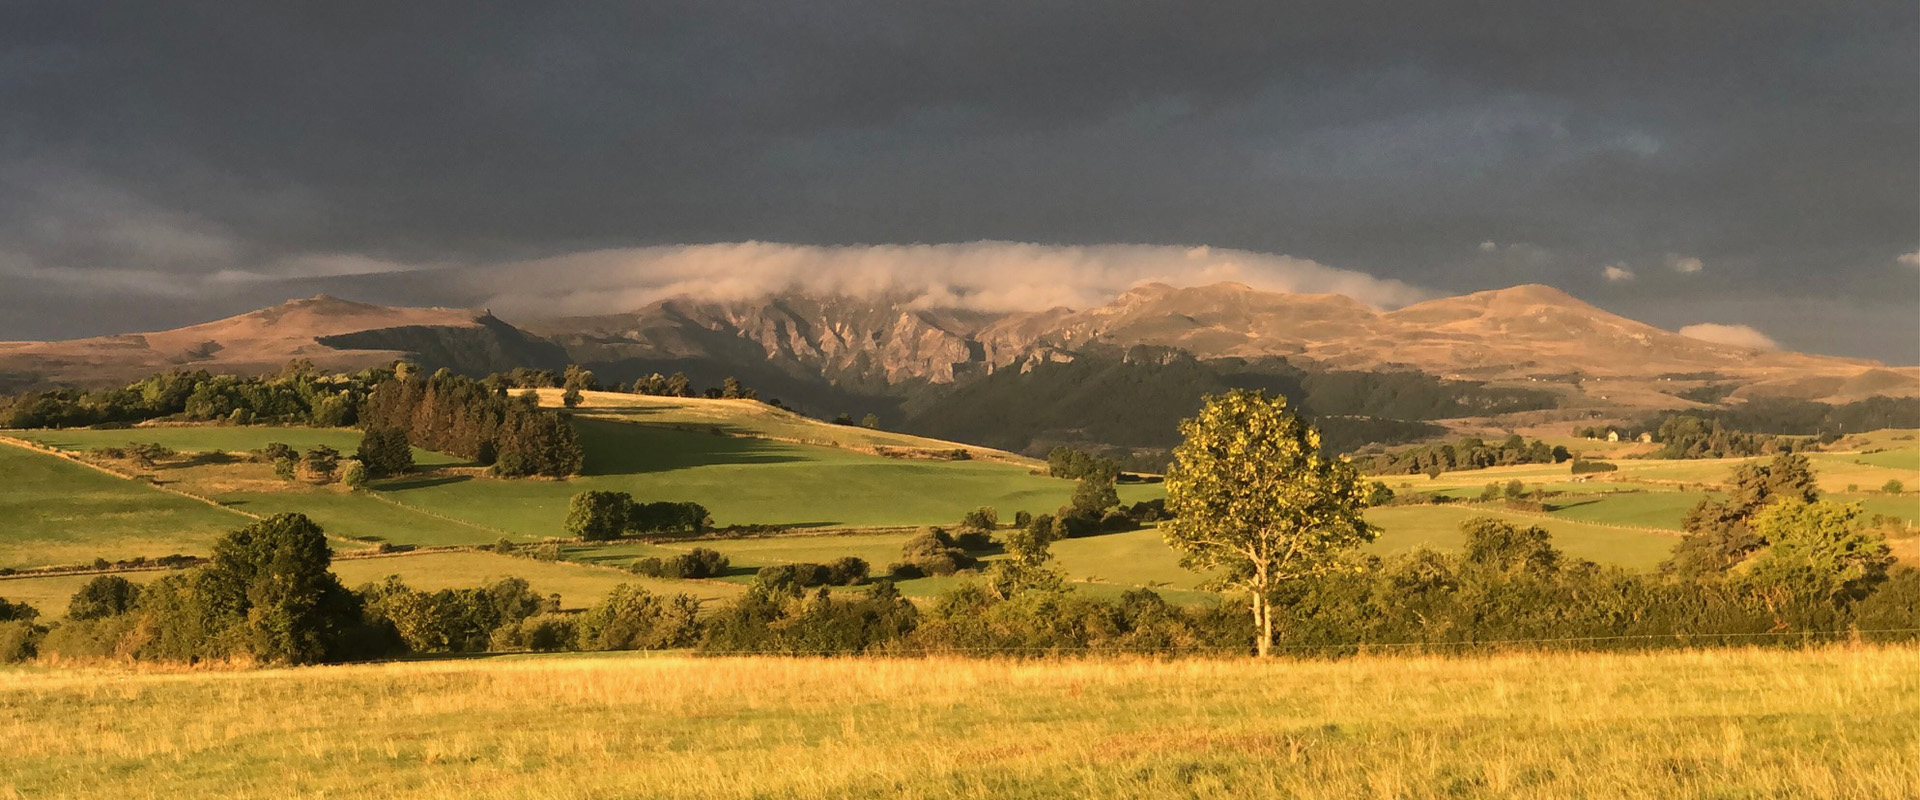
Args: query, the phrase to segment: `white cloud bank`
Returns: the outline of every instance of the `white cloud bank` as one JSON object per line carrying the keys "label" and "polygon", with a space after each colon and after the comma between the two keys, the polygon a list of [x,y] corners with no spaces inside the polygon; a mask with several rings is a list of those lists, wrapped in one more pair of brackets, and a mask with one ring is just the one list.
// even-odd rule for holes
{"label": "white cloud bank", "polygon": [[1916,252],[1899,255],[1897,259],[1900,263],[1910,266],[1920,267],[1920,251],[1914,251]]}
{"label": "white cloud bank", "polygon": [[1613,282],[1623,282],[1635,280],[1635,273],[1623,264],[1612,264],[1604,267],[1602,273],[1606,280]]}
{"label": "white cloud bank", "polygon": [[984,241],[970,243],[921,245],[808,246],[755,242],[637,248],[583,252],[456,273],[491,289],[488,307],[537,316],[582,315],[632,311],[658,300],[681,296],[705,300],[751,299],[786,291],[906,299],[918,306],[1000,311],[1095,307],[1142,283],[1160,282],[1178,286],[1196,286],[1231,281],[1270,291],[1342,294],[1377,308],[1393,308],[1435,297],[1435,293],[1400,282],[1286,256],[1220,248],[1137,245],[1060,246]]}
{"label": "white cloud bank", "polygon": [[1778,349],[1777,342],[1751,326],[1708,323],[1701,323],[1680,328],[1677,333],[1683,336],[1713,343],[1744,348],[1768,350]]}
{"label": "white cloud bank", "polygon": [[1676,272],[1683,274],[1693,274],[1701,272],[1704,268],[1703,261],[1696,257],[1681,256],[1676,254],[1668,254],[1666,261],[1667,265]]}

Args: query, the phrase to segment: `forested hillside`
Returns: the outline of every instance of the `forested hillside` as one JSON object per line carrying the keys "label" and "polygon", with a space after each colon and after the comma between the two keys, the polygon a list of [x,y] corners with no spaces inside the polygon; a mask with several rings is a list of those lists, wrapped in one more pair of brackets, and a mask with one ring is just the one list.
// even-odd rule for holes
{"label": "forested hillside", "polygon": [[1178,441],[1174,425],[1197,409],[1203,396],[1237,388],[1258,388],[1286,396],[1302,413],[1315,418],[1329,449],[1348,450],[1370,442],[1403,442],[1437,435],[1442,429],[1425,421],[1554,407],[1554,395],[1541,391],[1490,387],[1476,382],[1443,380],[1415,372],[1309,371],[1282,359],[1200,359],[1172,349],[1137,347],[1127,351],[1093,350],[1070,362],[1040,363],[1025,371],[1004,370],[910,406],[906,429],[923,434],[1019,451],[1037,452],[1059,443],[1162,449]]}

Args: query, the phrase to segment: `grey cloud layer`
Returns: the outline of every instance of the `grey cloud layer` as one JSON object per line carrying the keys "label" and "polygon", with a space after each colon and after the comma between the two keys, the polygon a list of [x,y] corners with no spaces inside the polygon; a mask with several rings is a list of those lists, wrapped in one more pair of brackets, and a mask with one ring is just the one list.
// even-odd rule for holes
{"label": "grey cloud layer", "polygon": [[[118,328],[128,316],[165,324],[252,300],[263,279],[376,271],[391,265],[487,264],[618,248],[756,239],[811,244],[1013,241],[1076,245],[1128,242],[1282,253],[1453,292],[1541,280],[1628,314],[1654,313],[1671,297],[1766,297],[1790,291],[1877,313],[1920,305],[1920,281],[1896,260],[1919,245],[1920,9],[1911,3],[1792,4],[1615,2],[1533,5],[1351,3],[1326,12],[1266,3],[749,3],[691,1],[509,8],[467,3],[276,4],[20,2],[0,10],[0,276],[29,285],[0,299],[0,336],[66,335]],[[1917,361],[1913,330],[1890,330],[1866,345],[1834,338],[1820,319],[1788,317],[1723,319],[1761,327],[1784,344]],[[152,301],[147,290],[205,286],[222,294]],[[1608,283],[1597,265],[1621,264],[1639,279]],[[1694,273],[1668,265],[1675,255],[1707,265]]]}

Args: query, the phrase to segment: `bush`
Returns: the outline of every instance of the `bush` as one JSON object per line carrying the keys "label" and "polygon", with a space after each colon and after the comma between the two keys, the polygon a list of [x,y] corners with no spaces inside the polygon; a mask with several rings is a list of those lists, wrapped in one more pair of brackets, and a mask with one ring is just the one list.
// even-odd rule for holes
{"label": "bush", "polygon": [[978,531],[990,531],[998,527],[998,517],[997,510],[991,507],[983,506],[964,514],[961,524],[962,528]]}
{"label": "bush", "polygon": [[41,612],[29,604],[22,602],[10,602],[0,597],[0,622],[11,621],[25,621],[29,622],[37,618]]}
{"label": "bush", "polygon": [[335,479],[339,465],[339,451],[326,445],[318,445],[305,453],[300,462],[300,467],[309,478],[320,483],[330,483]]}
{"label": "bush", "polygon": [[914,565],[924,575],[950,575],[960,570],[971,568],[978,563],[976,559],[960,546],[958,541],[942,528],[930,528],[904,543],[902,549],[903,561]]}
{"label": "bush", "polygon": [[1593,460],[1575,459],[1571,463],[1570,470],[1573,475],[1618,471],[1618,465],[1609,462]]}
{"label": "bush", "polygon": [[966,551],[975,552],[989,551],[995,547],[995,540],[993,534],[986,530],[979,529],[965,530],[952,537],[954,546]]}
{"label": "bush", "polygon": [[676,559],[680,564],[678,577],[696,579],[713,578],[723,576],[731,566],[727,557],[712,549],[696,547]]}
{"label": "bush", "polygon": [[867,582],[870,570],[869,564],[861,558],[849,556],[835,560],[827,565],[827,581],[833,585],[846,586],[859,585]]}
{"label": "bush", "polygon": [[123,577],[112,575],[97,576],[85,584],[71,598],[67,615],[71,620],[91,620],[128,613],[135,607],[140,593],[140,587]]}
{"label": "bush", "polygon": [[41,630],[27,621],[11,620],[0,623],[0,663],[16,663],[32,659],[37,653],[37,647],[41,634]]}
{"label": "bush", "polygon": [[37,654],[70,659],[99,659],[129,656],[130,647],[134,642],[133,633],[141,621],[140,615],[130,614],[90,620],[66,620],[52,627],[37,642]]}
{"label": "bush", "polygon": [[579,637],[577,623],[572,615],[556,613],[545,613],[525,619],[516,625],[504,626],[496,631],[490,642],[495,650],[526,650],[536,652],[557,652],[577,649]]}
{"label": "bush", "polygon": [[1881,491],[1886,494],[1895,495],[1901,494],[1904,490],[1904,486],[1902,482],[1896,479],[1890,479],[1881,487]]}
{"label": "bush", "polygon": [[371,480],[371,475],[365,464],[359,461],[352,461],[343,474],[342,482],[351,489],[364,489]]}
{"label": "bush", "polygon": [[640,559],[629,566],[629,570],[635,573],[652,577],[700,579],[719,577],[725,575],[731,564],[723,554],[707,548],[694,548],[687,553],[665,559],[654,557]]}

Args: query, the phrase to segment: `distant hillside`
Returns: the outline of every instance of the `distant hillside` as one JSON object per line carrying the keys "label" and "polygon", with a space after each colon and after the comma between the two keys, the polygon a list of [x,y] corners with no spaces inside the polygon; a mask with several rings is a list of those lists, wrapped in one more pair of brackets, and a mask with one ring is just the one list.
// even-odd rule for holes
{"label": "distant hillside", "polygon": [[402,358],[476,375],[523,366],[557,369],[574,362],[592,368],[604,384],[627,383],[653,373],[686,372],[696,386],[716,385],[729,375],[812,416],[878,414],[887,426],[1029,451],[1049,440],[1157,448],[1203,393],[1241,384],[1273,388],[1319,418],[1340,441],[1394,441],[1422,435],[1431,420],[1527,413],[1525,424],[1606,418],[1628,420],[1663,411],[1726,408],[1759,398],[1844,402],[1876,396],[1920,397],[1920,369],[1859,360],[1734,347],[1688,338],[1609,313],[1548,286],[1529,285],[1430,301],[1382,312],[1342,296],[1267,292],[1225,283],[1183,288],[1148,283],[1094,308],[998,313],[923,307],[916,298],[783,295],[723,302],[669,299],[623,314],[527,321],[519,327],[485,314],[446,308],[384,308],[321,296],[175,331],[58,342],[0,343],[0,390],[63,384],[108,387],[174,367],[261,373],[298,356],[328,368],[353,369]]}
{"label": "distant hillside", "polygon": [[[161,332],[135,333],[57,342],[0,342],[0,373],[14,389],[51,385],[94,387],[122,384],[171,369],[204,369],[215,373],[254,374],[271,371],[296,358],[307,358],[322,368],[346,370],[378,365],[414,356],[412,344],[418,344],[426,332],[468,338],[483,336],[488,328],[473,311],[444,308],[404,308],[370,305],[319,295],[212,322]],[[381,341],[370,332],[395,329],[420,331],[408,341]],[[343,349],[322,340],[342,341],[340,336],[365,342],[365,349]]]}

